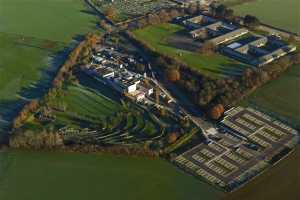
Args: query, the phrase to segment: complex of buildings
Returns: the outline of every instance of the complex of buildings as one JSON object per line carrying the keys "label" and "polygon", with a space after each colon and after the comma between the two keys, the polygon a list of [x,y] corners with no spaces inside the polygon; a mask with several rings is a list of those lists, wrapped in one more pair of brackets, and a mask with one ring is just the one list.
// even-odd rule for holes
{"label": "complex of buildings", "polygon": [[237,107],[226,112],[219,131],[211,131],[210,139],[206,143],[202,143],[176,157],[174,161],[180,167],[193,174],[204,178],[209,182],[217,185],[228,190],[232,190],[238,187],[262,171],[269,166],[273,164],[290,152],[298,141],[298,134],[296,130],[256,110],[249,108]]}
{"label": "complex of buildings", "polygon": [[191,28],[190,35],[194,38],[212,42],[215,45],[219,45],[227,42],[244,35],[248,33],[249,32],[248,30],[244,28],[240,28],[232,24],[229,24],[204,15],[201,15],[188,19],[183,22],[190,30]]}
{"label": "complex of buildings", "polygon": [[116,55],[112,50],[103,48],[104,49],[98,50],[97,55],[93,55],[93,62],[85,67],[85,71],[89,74],[94,76],[103,83],[109,85],[116,90],[121,93],[133,98],[134,100],[139,101],[144,100],[146,96],[150,96],[153,92],[153,87],[145,83],[144,77],[139,74],[126,69],[126,66],[130,65],[131,63],[136,62],[133,58],[128,58],[128,56],[123,56],[128,62],[122,59],[120,54]]}
{"label": "complex of buildings", "polygon": [[291,45],[286,44],[277,37],[273,35],[268,37],[262,36],[254,37],[246,42],[243,40],[234,42],[222,48],[221,52],[233,58],[245,63],[259,67],[272,62],[277,59],[283,56],[296,50],[296,47]]}
{"label": "complex of buildings", "polygon": [[208,16],[202,15],[194,17],[184,20],[183,23],[190,31],[189,32],[192,38],[210,42],[218,47],[219,51],[225,55],[245,63],[251,65],[259,67],[270,63],[296,50],[296,46],[290,45],[283,41],[278,37],[274,35],[268,36],[263,36],[252,34],[248,29],[239,27],[235,25],[218,20]]}

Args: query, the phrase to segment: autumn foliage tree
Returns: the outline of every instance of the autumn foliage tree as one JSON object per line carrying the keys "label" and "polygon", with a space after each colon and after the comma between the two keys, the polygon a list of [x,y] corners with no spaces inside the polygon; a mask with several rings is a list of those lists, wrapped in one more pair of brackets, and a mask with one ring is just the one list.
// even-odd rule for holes
{"label": "autumn foliage tree", "polygon": [[166,69],[166,74],[167,80],[171,82],[175,82],[180,80],[180,73],[178,69],[168,69],[167,71]]}
{"label": "autumn foliage tree", "polygon": [[206,41],[206,43],[205,41],[199,49],[199,53],[209,55],[213,54],[215,51],[215,46],[212,42]]}
{"label": "autumn foliage tree", "polygon": [[108,19],[113,20],[116,18],[117,14],[116,9],[113,7],[107,7],[109,8],[105,9],[104,14]]}
{"label": "autumn foliage tree", "polygon": [[209,114],[209,115],[212,119],[217,120],[222,116],[225,110],[224,109],[223,105],[222,104],[218,104],[214,106],[210,109]]}
{"label": "autumn foliage tree", "polygon": [[169,134],[167,139],[169,144],[172,144],[176,142],[178,137],[177,133],[171,133]]}

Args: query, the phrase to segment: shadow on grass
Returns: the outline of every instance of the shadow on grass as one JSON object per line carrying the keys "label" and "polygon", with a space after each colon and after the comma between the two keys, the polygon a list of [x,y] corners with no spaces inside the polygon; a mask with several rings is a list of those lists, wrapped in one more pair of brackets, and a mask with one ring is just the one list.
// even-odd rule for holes
{"label": "shadow on grass", "polygon": [[104,96],[115,101],[120,103],[121,97],[121,95],[116,91],[109,86],[102,83],[94,78],[83,73],[81,73],[76,75],[79,80],[79,83],[83,86],[89,88],[98,92]]}
{"label": "shadow on grass", "polygon": [[[63,63],[66,59],[70,52],[75,46],[79,41],[81,41],[84,36],[82,35],[77,35],[73,38],[73,42],[67,47],[62,48],[61,50],[56,52],[49,55],[49,62],[47,66],[41,71],[41,78],[37,82],[30,85],[26,87],[21,88],[20,93],[16,94],[17,98],[16,100],[0,100],[0,143],[6,143],[8,138],[8,132],[10,128],[13,118],[18,114],[25,104],[33,99],[37,99],[42,97],[49,89],[51,87],[51,83],[59,68]],[[36,48],[40,48],[35,46],[34,46]]]}

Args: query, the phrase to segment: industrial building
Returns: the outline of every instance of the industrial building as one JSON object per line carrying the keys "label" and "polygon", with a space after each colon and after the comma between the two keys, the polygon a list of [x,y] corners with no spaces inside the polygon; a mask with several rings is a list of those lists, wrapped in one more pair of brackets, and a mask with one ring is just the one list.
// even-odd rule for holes
{"label": "industrial building", "polygon": [[200,39],[204,41],[208,41],[213,43],[215,45],[219,45],[224,43],[235,39],[248,33],[248,29],[242,28],[240,28],[232,24],[226,23],[204,15],[200,15],[183,21],[183,23],[187,28],[192,30],[189,33],[193,39]]}
{"label": "industrial building", "polygon": [[137,73],[131,71],[125,68],[125,66],[131,65],[132,59],[129,59],[128,63],[121,63],[117,56],[113,52],[106,49],[99,49],[97,54],[92,56],[93,60],[91,64],[86,65],[84,68],[86,73],[95,77],[101,82],[110,86],[117,91],[130,97],[131,97],[137,101],[141,101],[145,99],[145,97],[150,96],[153,92],[153,86],[144,84],[144,77]]}

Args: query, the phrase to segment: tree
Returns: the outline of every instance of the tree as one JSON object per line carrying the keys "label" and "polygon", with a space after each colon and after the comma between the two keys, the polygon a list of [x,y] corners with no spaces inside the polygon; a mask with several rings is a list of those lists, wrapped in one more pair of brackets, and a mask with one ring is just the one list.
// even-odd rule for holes
{"label": "tree", "polygon": [[201,45],[201,46],[199,50],[199,53],[209,55],[213,54],[215,50],[215,46],[212,42],[206,41]]}
{"label": "tree", "polygon": [[113,20],[116,18],[117,13],[115,8],[111,6],[112,7],[108,7],[108,8],[104,10],[104,14],[108,19]]}
{"label": "tree", "polygon": [[225,7],[222,3],[221,5],[218,5],[215,10],[215,14],[220,17],[224,17],[226,12],[226,8],[227,10],[226,5]]}
{"label": "tree", "polygon": [[260,22],[257,17],[250,15],[246,15],[244,18],[244,25],[248,26],[249,27],[253,28],[259,25],[260,23]]}
{"label": "tree", "polygon": [[297,53],[292,56],[292,60],[294,64],[300,64],[300,53]]}
{"label": "tree", "polygon": [[28,104],[28,108],[30,112],[34,112],[38,109],[39,105],[39,104],[37,100],[33,100]]}
{"label": "tree", "polygon": [[152,25],[157,24],[161,23],[160,22],[160,19],[158,15],[154,14],[151,14],[151,13],[147,15],[147,20],[148,24]]}
{"label": "tree", "polygon": [[164,10],[161,10],[158,14],[159,17],[161,22],[167,22],[171,20],[171,17],[168,12],[165,11],[167,10],[162,9]]}
{"label": "tree", "polygon": [[222,104],[218,104],[214,106],[210,109],[209,114],[212,119],[217,120],[222,116],[225,110],[224,111],[224,106]]}
{"label": "tree", "polygon": [[168,143],[171,144],[175,143],[176,142],[178,137],[177,134],[178,133],[170,133],[168,136]]}
{"label": "tree", "polygon": [[230,19],[234,17],[234,10],[232,9],[227,9],[226,8],[224,17],[228,19]]}
{"label": "tree", "polygon": [[171,82],[175,82],[179,80],[180,80],[180,73],[178,69],[170,69],[166,71],[167,79]]}

